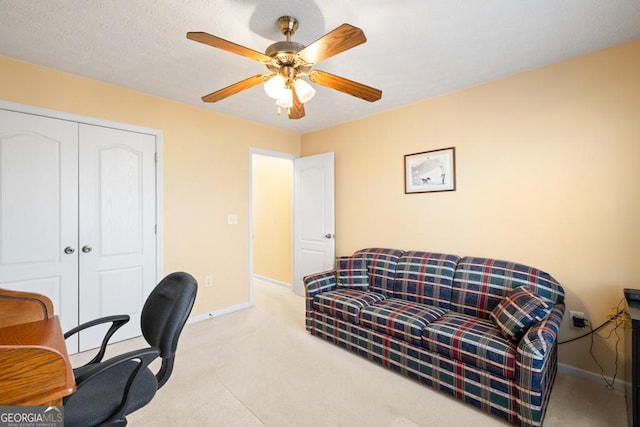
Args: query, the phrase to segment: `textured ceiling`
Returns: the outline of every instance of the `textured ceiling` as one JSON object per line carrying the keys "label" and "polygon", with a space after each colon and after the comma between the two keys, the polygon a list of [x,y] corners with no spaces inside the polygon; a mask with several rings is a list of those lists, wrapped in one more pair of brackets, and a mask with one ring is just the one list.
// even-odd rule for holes
{"label": "textured ceiling", "polygon": [[[629,41],[640,37],[640,0],[395,0],[126,0],[0,0],[0,54],[220,112],[299,133],[305,133],[384,111]],[[305,105],[306,117],[290,121],[284,113],[278,117],[274,102],[257,86],[214,104],[203,104],[200,97],[266,70],[260,63],[186,39],[187,31],[204,31],[261,52],[270,44],[283,38],[276,26],[277,17],[290,14],[299,20],[300,27],[292,39],[306,45],[345,22],[361,28],[367,37],[368,42],[327,60],[314,67],[383,90],[382,100],[371,103],[316,85],[317,95]]]}

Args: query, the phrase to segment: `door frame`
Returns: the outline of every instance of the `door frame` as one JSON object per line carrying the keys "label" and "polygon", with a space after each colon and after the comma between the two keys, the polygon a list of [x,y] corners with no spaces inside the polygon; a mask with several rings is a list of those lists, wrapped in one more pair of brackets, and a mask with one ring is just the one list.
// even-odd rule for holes
{"label": "door frame", "polygon": [[70,113],[38,107],[26,105],[0,100],[0,109],[57,119],[99,126],[152,135],[155,137],[156,145],[156,169],[155,173],[156,223],[156,284],[161,279],[163,272],[163,212],[162,208],[163,204],[163,182],[162,178],[163,174],[163,134],[161,130],[132,125],[103,119]]}
{"label": "door frame", "polygon": [[[289,160],[293,165],[293,160],[299,157],[299,155],[250,147],[249,152],[249,193],[248,226],[249,232],[248,236],[249,256],[249,305],[253,305],[254,301],[254,286],[253,277],[254,279],[253,262],[254,257],[253,250],[253,165],[253,156],[258,155]],[[293,245],[294,233],[294,225],[292,220],[291,227],[292,240],[291,244]],[[291,191],[293,195],[293,178],[294,172],[292,167]],[[293,219],[294,205],[292,200],[290,208]],[[291,273],[293,278],[293,258],[291,261]],[[293,284],[291,284],[291,290],[293,293]]]}

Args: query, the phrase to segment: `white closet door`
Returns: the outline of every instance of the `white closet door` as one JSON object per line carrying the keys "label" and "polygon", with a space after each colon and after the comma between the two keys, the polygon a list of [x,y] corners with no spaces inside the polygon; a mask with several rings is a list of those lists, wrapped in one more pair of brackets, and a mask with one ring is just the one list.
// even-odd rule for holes
{"label": "white closet door", "polygon": [[[77,163],[78,159],[78,123],[10,111],[0,110],[0,287],[44,294],[50,298],[61,321],[62,329],[67,330],[77,325],[78,259],[77,255],[78,223]],[[68,342],[70,349],[74,350],[74,342]]]}
{"label": "white closet door", "polygon": [[[129,314],[132,320],[116,334],[115,339],[124,339],[140,335],[140,313],[147,296],[156,284],[156,260],[155,161],[156,143],[155,136],[92,125],[80,124],[79,173],[80,196],[79,207],[80,216],[79,251],[79,296],[80,322],[114,314]],[[80,351],[99,346],[106,327],[80,333]]]}

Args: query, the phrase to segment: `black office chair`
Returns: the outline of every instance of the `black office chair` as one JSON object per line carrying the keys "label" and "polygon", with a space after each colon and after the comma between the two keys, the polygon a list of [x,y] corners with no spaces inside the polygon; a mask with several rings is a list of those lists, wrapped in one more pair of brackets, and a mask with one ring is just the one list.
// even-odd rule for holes
{"label": "black office chair", "polygon": [[[175,353],[179,336],[194,304],[197,291],[197,282],[189,273],[177,272],[168,275],[152,291],[144,304],[141,315],[141,326],[143,335],[150,347],[133,351],[102,361],[110,337],[130,319],[128,315],[110,316],[85,323],[65,333],[65,339],[80,331],[96,325],[111,322],[112,324],[103,341],[97,356],[84,366],[74,369],[77,391],[64,399],[64,409],[65,427],[114,426],[123,426],[127,424],[126,416],[150,402],[158,389],[166,383],[173,369]],[[159,356],[162,360],[161,367],[155,375],[148,365]]]}

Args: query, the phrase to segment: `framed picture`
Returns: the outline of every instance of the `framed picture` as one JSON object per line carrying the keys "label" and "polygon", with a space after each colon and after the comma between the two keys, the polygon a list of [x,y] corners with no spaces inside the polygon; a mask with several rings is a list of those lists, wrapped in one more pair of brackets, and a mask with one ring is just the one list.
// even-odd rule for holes
{"label": "framed picture", "polygon": [[455,147],[451,147],[442,149],[404,155],[405,194],[430,192],[449,191],[455,191]]}

